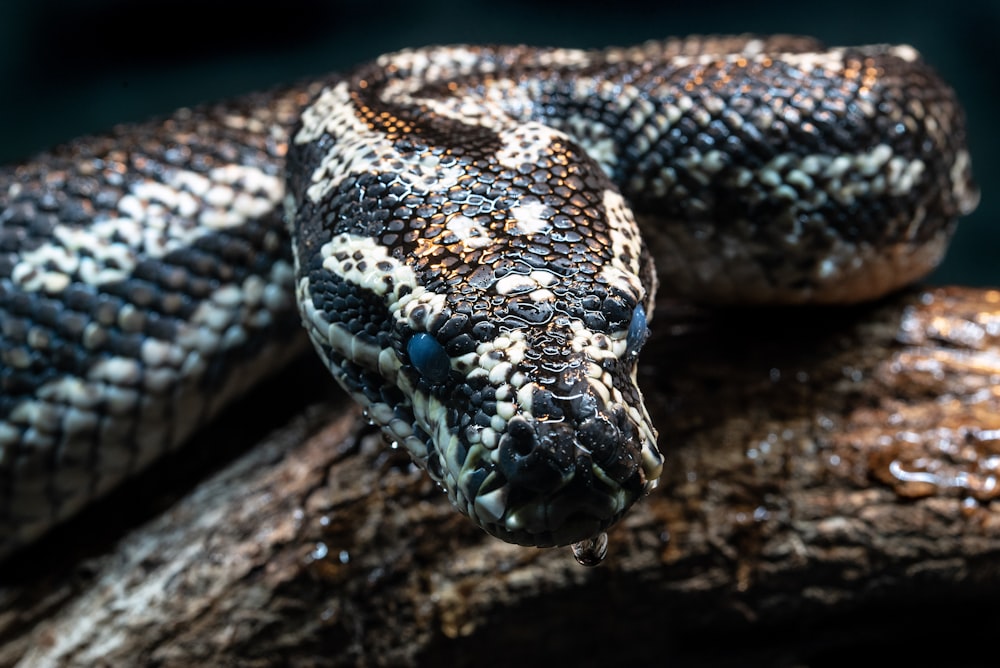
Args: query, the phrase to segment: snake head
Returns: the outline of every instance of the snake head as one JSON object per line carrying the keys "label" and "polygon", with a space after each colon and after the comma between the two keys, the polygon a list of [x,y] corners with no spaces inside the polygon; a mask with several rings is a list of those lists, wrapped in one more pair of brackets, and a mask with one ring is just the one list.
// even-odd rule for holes
{"label": "snake head", "polygon": [[298,303],[314,344],[341,385],[362,404],[390,442],[397,443],[446,490],[453,504],[487,532],[513,543],[540,546],[564,545],[592,539],[622,516],[632,503],[655,485],[663,464],[635,378],[637,353],[646,335],[656,278],[633,215],[602,166],[562,132],[535,122],[519,122],[485,108],[427,115],[427,106],[402,104],[385,108],[377,72],[365,70],[325,91],[305,113],[289,154],[288,220],[294,221]]}
{"label": "snake head", "polygon": [[609,382],[617,373],[626,377],[629,361],[616,360],[599,363],[582,355],[569,358],[568,367],[546,379],[554,382],[528,381],[517,390],[519,408],[494,436],[495,448],[470,453],[458,476],[458,489],[465,498],[469,514],[488,532],[510,542],[540,546],[568,544],[593,537],[613,524],[634,502],[654,486],[662,468],[662,459],[655,445],[655,434],[640,402],[634,403],[621,395],[635,390],[634,384]]}
{"label": "snake head", "polygon": [[[636,359],[646,336],[653,289],[652,266],[640,245],[605,242],[595,246],[603,254],[617,248],[630,262],[619,265],[597,257],[580,271],[582,263],[549,262],[534,268],[522,261],[525,255],[501,248],[514,262],[498,260],[454,285],[446,285],[432,263],[447,245],[432,248],[426,259],[396,252],[374,238],[343,231],[310,253],[299,254],[299,305],[313,342],[342,386],[360,403],[390,441],[398,444],[445,489],[454,505],[490,534],[512,543],[539,546],[566,545],[591,538],[611,526],[636,500],[654,487],[663,467],[655,432],[636,383]],[[516,235],[495,242],[517,243]]]}
{"label": "snake head", "polygon": [[[656,437],[635,382],[636,356],[647,335],[645,306],[626,294],[612,294],[603,299],[581,298],[561,316],[542,317],[543,325],[503,328],[513,314],[524,315],[525,302],[510,298],[494,311],[495,323],[484,322],[470,328],[464,316],[439,317],[429,333],[413,333],[409,338],[399,379],[415,402],[414,421],[422,426],[420,443],[411,443],[410,452],[443,485],[455,505],[489,533],[511,543],[539,546],[566,545],[590,538],[610,527],[635,501],[655,486],[663,460],[655,444]],[[473,347],[467,330],[491,334]],[[544,314],[548,301],[533,299],[530,308]]]}

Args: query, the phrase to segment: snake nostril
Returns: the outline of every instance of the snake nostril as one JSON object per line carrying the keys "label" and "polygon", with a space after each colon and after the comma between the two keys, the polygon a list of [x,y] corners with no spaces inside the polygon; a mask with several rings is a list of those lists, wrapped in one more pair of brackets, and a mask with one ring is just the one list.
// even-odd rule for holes
{"label": "snake nostril", "polygon": [[506,432],[500,440],[497,465],[501,473],[515,486],[537,492],[546,492],[559,488],[573,473],[573,461],[564,444],[566,439],[556,438],[545,430],[540,431],[523,419],[514,419],[509,424]]}
{"label": "snake nostril", "polygon": [[513,454],[519,457],[526,457],[530,455],[535,446],[536,441],[534,432],[528,424],[522,420],[514,420],[509,424],[505,441],[507,449]]}

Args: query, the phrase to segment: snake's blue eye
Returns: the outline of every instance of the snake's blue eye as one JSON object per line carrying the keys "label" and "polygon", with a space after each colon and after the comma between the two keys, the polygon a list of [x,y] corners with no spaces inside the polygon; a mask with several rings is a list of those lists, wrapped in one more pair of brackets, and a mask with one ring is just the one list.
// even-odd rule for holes
{"label": "snake's blue eye", "polygon": [[634,310],[632,316],[627,333],[626,342],[627,346],[625,356],[630,357],[636,356],[648,337],[649,331],[647,325],[647,320],[644,308],[642,304],[638,304]]}
{"label": "snake's blue eye", "polygon": [[410,339],[407,345],[407,352],[413,365],[427,382],[433,384],[441,383],[448,379],[451,369],[451,360],[441,343],[432,336],[426,333],[416,333]]}

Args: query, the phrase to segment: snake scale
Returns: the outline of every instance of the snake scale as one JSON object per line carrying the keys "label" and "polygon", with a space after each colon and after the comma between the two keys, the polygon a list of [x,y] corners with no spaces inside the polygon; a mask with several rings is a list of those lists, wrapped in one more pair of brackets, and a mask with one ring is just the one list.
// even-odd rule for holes
{"label": "snake scale", "polygon": [[177,112],[167,118],[69,142],[0,173],[0,556],[11,553],[174,448],[247,388],[305,348],[299,322],[333,375],[390,441],[404,448],[446,491],[452,503],[490,534],[517,544],[547,546],[593,541],[655,485],[664,461],[634,376],[658,288],[678,300],[739,303],[852,302],[874,298],[923,276],[941,259],[957,218],[976,207],[962,114],[953,93],[908,46],[827,47],[803,36],[678,38],[598,51],[527,47],[427,47],[386,55],[341,76]]}

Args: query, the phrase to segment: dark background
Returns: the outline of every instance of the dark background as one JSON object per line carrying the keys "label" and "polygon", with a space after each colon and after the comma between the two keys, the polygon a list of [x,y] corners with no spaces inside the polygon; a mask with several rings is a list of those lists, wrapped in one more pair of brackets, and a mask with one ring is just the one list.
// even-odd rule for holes
{"label": "dark background", "polygon": [[226,2],[219,0],[3,0],[0,19],[0,162],[10,162],[75,135],[100,131],[117,122],[138,120],[183,106],[342,69],[390,50],[433,43],[500,42],[596,47],[699,32],[785,32],[815,35],[830,44],[885,42],[915,45],[956,89],[967,110],[974,172],[984,193],[979,210],[963,222],[945,266],[932,277],[933,282],[999,286],[1000,208],[992,191],[1000,176],[1000,70],[996,45],[1000,35],[1000,0],[932,2],[833,0],[687,2],[616,0],[564,3],[523,0],[454,3],[387,0],[356,2],[305,0]]}

